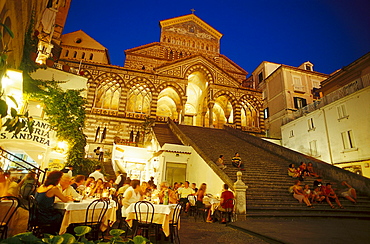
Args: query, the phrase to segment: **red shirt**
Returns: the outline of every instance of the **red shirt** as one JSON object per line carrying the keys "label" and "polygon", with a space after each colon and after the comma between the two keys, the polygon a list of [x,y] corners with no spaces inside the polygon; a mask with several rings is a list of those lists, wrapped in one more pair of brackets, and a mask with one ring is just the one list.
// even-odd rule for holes
{"label": "red shirt", "polygon": [[222,192],[221,197],[223,199],[223,203],[221,205],[224,209],[229,208],[233,208],[234,206],[232,201],[230,201],[226,203],[227,200],[229,199],[233,199],[234,197],[233,193],[232,192],[227,190],[227,191]]}

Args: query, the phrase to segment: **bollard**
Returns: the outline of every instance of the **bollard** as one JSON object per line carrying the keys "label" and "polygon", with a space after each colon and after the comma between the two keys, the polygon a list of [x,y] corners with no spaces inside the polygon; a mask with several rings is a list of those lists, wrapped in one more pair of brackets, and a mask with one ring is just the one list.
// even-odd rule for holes
{"label": "bollard", "polygon": [[246,220],[246,189],[248,188],[242,180],[242,173],[243,172],[239,171],[237,173],[237,180],[234,184],[235,194],[236,202],[235,206],[236,220]]}

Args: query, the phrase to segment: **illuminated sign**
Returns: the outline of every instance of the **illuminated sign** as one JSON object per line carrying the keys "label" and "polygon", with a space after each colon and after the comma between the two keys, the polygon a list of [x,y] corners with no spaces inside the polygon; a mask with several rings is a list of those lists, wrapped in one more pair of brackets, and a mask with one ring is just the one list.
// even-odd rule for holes
{"label": "illuminated sign", "polygon": [[54,139],[54,132],[51,128],[49,124],[44,121],[36,120],[33,126],[33,131],[32,135],[28,132],[28,128],[26,127],[21,130],[17,135],[13,133],[4,132],[4,131],[0,133],[0,140],[8,140],[6,139],[15,140],[23,140],[36,142],[49,147],[51,143],[51,139]]}

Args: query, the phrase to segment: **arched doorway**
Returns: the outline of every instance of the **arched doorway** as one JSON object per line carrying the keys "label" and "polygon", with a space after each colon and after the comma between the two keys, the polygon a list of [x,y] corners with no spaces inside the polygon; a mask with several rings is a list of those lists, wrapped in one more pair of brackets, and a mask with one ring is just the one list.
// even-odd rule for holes
{"label": "arched doorway", "polygon": [[208,88],[209,84],[205,74],[201,71],[193,71],[188,77],[188,84],[186,92],[187,100],[185,105],[184,124],[189,125],[199,126],[203,126],[202,119],[202,115],[205,110],[206,112],[207,96]]}
{"label": "arched doorway", "polygon": [[168,117],[174,120],[179,118],[178,109],[181,105],[181,101],[180,97],[176,91],[171,87],[167,87],[159,93],[158,98],[156,115],[159,116]]}

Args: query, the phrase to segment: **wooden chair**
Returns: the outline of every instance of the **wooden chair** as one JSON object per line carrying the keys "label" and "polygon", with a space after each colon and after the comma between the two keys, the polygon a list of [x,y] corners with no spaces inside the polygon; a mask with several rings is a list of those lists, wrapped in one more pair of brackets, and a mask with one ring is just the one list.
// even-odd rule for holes
{"label": "wooden chair", "polygon": [[206,221],[206,219],[209,209],[205,207],[205,204],[200,201],[196,201],[196,214],[194,216],[196,222],[197,217],[199,216],[203,218],[203,221]]}
{"label": "wooden chair", "polygon": [[176,243],[180,244],[180,240],[178,232],[179,222],[182,209],[182,205],[181,204],[177,204],[174,210],[172,217],[172,219],[169,225],[170,229],[170,237],[171,243]]}
{"label": "wooden chair", "polygon": [[18,198],[13,196],[3,196],[5,197],[0,197],[0,201],[4,201],[4,202],[1,206],[3,212],[3,216],[0,216],[0,233],[1,235],[0,239],[6,239],[7,237],[7,233],[9,225],[10,220],[11,220],[18,208],[20,204],[20,202]]}

